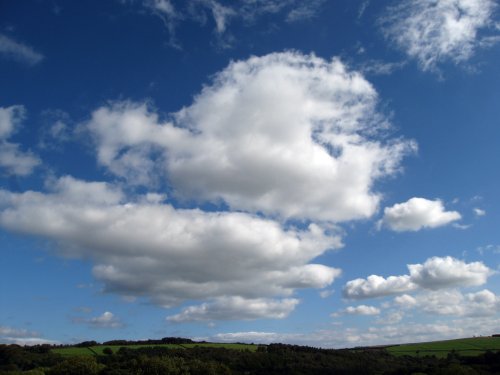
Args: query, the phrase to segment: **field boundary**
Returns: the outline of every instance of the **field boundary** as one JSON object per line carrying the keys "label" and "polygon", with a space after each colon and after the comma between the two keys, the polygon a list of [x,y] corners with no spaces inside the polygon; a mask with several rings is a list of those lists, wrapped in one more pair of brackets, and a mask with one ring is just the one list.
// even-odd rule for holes
{"label": "field boundary", "polygon": [[461,355],[478,355],[490,351],[500,351],[500,338],[488,337],[476,337],[472,338],[466,338],[451,340],[417,343],[412,343],[388,346],[386,349],[389,353],[396,356],[401,355],[419,356],[424,355],[435,355],[439,357],[444,357],[449,353],[454,352]]}

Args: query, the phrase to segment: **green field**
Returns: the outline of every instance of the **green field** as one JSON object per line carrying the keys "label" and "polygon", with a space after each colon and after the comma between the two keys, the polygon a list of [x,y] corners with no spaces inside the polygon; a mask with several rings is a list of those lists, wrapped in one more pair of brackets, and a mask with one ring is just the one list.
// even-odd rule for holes
{"label": "green field", "polygon": [[234,344],[212,343],[192,343],[190,344],[168,344],[146,345],[100,345],[88,347],[65,347],[52,349],[52,352],[60,354],[64,356],[80,356],[103,355],[103,350],[106,348],[111,348],[115,354],[121,347],[125,347],[129,349],[136,349],[148,347],[160,347],[172,349],[186,349],[198,347],[223,348],[237,350],[243,350],[256,351],[258,346],[250,344]]}
{"label": "green field", "polygon": [[489,350],[496,351],[500,350],[500,337],[479,337],[475,338],[470,338],[432,342],[398,345],[385,348],[390,353],[397,356],[407,355],[414,356],[419,356],[434,355],[441,358],[445,357],[452,351],[456,351],[458,354],[468,356],[468,355],[472,356],[481,354]]}

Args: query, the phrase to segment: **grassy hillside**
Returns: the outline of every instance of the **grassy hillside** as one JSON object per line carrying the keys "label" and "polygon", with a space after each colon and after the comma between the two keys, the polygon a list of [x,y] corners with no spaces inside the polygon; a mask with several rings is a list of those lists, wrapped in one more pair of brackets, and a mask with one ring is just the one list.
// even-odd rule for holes
{"label": "grassy hillside", "polygon": [[476,338],[470,338],[433,342],[409,344],[399,345],[388,347],[387,351],[392,354],[398,356],[406,355],[417,356],[434,355],[439,358],[445,358],[450,352],[455,351],[459,354],[465,356],[473,356],[481,354],[489,350],[494,351],[500,350],[500,337],[478,337]]}

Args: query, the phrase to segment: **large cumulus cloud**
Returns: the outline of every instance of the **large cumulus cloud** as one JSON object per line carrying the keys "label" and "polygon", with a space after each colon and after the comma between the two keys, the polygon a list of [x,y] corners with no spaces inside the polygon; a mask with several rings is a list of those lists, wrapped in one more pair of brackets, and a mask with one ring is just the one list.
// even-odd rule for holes
{"label": "large cumulus cloud", "polygon": [[162,306],[173,306],[187,300],[237,296],[250,299],[291,295],[296,288],[322,288],[331,284],[340,273],[338,269],[308,262],[327,250],[341,247],[340,237],[326,232],[314,223],[304,230],[282,228],[279,223],[248,214],[225,212],[205,212],[198,209],[176,209],[169,204],[141,197],[135,202],[126,201],[121,191],[105,183],[85,182],[64,176],[53,184],[51,193],[28,192],[22,193],[0,192],[0,225],[11,230],[45,237],[57,241],[61,255],[90,258],[95,264],[93,274],[105,284],[105,290],[129,296],[146,296]]}
{"label": "large cumulus cloud", "polygon": [[146,104],[121,102],[97,109],[86,126],[94,137],[99,163],[114,173],[136,183],[147,185],[162,171],[182,198],[225,202],[233,209],[257,212],[288,218],[334,221],[343,221],[370,217],[376,211],[381,197],[372,187],[376,180],[395,173],[403,156],[415,148],[415,143],[399,139],[384,139],[382,132],[388,125],[376,111],[377,95],[373,87],[360,74],[348,71],[339,60],[326,61],[311,55],[288,52],[234,62],[216,76],[210,86],[206,86],[190,106],[184,108],[163,121]]}
{"label": "large cumulus cloud", "polygon": [[[349,71],[338,58],[329,61],[310,55],[286,52],[234,62],[218,74],[194,99],[192,104],[166,116],[144,103],[116,102],[96,109],[80,127],[92,136],[97,162],[119,180],[109,183],[84,181],[68,176],[49,180],[46,192],[27,191],[23,193],[0,191],[0,225],[13,231],[49,238],[58,244],[58,251],[65,256],[83,257],[92,261],[94,277],[103,282],[106,291],[128,296],[144,297],[161,306],[169,307],[184,304],[184,309],[169,320],[183,321],[242,318],[281,318],[287,316],[300,301],[293,295],[298,288],[326,288],[341,274],[339,269],[314,262],[317,257],[343,245],[338,223],[371,217],[377,210],[382,195],[374,189],[375,181],[398,173],[402,157],[415,149],[415,143],[399,138],[389,138],[385,131],[391,127],[377,109],[377,92],[359,73]],[[206,210],[206,202],[214,203]],[[165,188],[170,195],[162,195]]]}

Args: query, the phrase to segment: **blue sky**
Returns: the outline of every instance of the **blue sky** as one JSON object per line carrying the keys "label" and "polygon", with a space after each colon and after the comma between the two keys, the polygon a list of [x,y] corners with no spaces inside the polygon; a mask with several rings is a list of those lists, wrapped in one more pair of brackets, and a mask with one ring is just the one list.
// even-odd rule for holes
{"label": "blue sky", "polygon": [[493,334],[500,323],[498,206],[500,117],[500,19],[496,0],[311,1],[133,0],[71,2],[41,1],[4,1],[0,7],[0,233],[2,262],[0,276],[0,342],[29,344],[45,342],[72,343],[86,340],[133,339],[179,336],[222,342],[282,342],[327,347],[344,347]]}

